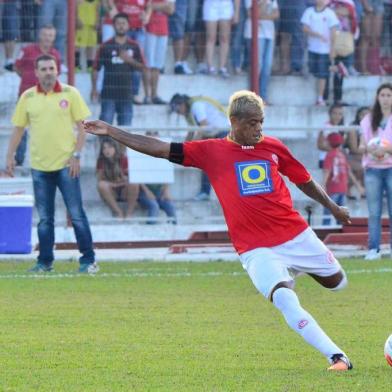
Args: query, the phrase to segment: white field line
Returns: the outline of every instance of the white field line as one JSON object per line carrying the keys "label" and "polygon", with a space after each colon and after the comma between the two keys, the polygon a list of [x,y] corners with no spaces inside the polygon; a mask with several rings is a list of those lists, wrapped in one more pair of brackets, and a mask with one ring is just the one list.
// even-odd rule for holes
{"label": "white field line", "polygon": [[[136,271],[127,271],[115,273],[108,273],[102,272],[95,275],[90,275],[74,273],[46,273],[40,274],[20,273],[0,274],[0,279],[71,279],[89,276],[96,278],[142,278],[157,277],[161,278],[182,277],[209,277],[232,276],[234,277],[247,275],[246,272],[222,272],[218,271],[202,272],[192,272],[186,271],[170,272],[134,270]],[[355,274],[371,274],[392,273],[392,268],[380,268],[376,269],[355,269],[345,270],[348,275]]]}

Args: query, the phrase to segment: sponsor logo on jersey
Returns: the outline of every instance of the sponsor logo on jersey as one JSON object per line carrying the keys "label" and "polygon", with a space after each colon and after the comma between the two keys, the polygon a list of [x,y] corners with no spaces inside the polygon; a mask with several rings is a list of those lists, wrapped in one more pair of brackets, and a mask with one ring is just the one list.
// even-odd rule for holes
{"label": "sponsor logo on jersey", "polygon": [[250,196],[252,195],[269,193],[273,192],[273,185],[271,177],[271,170],[269,161],[250,161],[246,162],[239,162],[235,163],[236,174],[240,192],[241,196]]}
{"label": "sponsor logo on jersey", "polygon": [[298,323],[298,327],[299,329],[303,329],[308,323],[308,320],[304,319],[302,321],[301,319]]}
{"label": "sponsor logo on jersey", "polygon": [[66,99],[62,99],[59,103],[59,106],[63,109],[64,109],[68,108],[69,104],[69,103]]}

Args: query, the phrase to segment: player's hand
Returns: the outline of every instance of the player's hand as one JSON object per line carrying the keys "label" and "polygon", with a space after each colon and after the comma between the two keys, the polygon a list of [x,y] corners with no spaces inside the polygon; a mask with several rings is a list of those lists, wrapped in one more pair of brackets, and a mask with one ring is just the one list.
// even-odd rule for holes
{"label": "player's hand", "polygon": [[6,171],[9,176],[12,177],[14,176],[14,171],[16,164],[15,158],[13,157],[11,158],[7,158],[6,165]]}
{"label": "player's hand", "polygon": [[110,124],[107,123],[101,120],[96,120],[92,121],[84,121],[83,124],[84,128],[87,133],[89,133],[100,136],[104,136],[109,135]]}
{"label": "player's hand", "polygon": [[72,178],[79,177],[80,173],[80,159],[79,159],[72,157],[71,157],[69,161],[69,171],[70,175]]}
{"label": "player's hand", "polygon": [[337,206],[336,204],[336,207],[330,210],[338,222],[340,222],[344,224],[351,224],[350,216],[348,208],[343,206]]}

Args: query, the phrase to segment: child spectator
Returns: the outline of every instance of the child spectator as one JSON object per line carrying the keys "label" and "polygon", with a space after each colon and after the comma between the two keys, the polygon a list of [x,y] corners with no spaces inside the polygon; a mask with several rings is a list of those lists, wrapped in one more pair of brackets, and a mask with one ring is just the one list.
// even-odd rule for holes
{"label": "child spectator", "polygon": [[317,79],[317,91],[318,97],[315,105],[325,106],[324,93],[325,95],[327,81],[329,77],[329,68],[334,59],[333,46],[333,42],[337,27],[339,26],[339,22],[334,12],[327,6],[329,0],[316,0],[314,7],[307,8],[301,19],[304,33],[308,36],[308,56],[310,73],[314,75]]}
{"label": "child spectator", "polygon": [[[364,187],[364,172],[362,164],[362,154],[359,149],[360,143],[360,137],[361,133],[359,129],[353,129],[348,132],[347,141],[347,145],[349,153],[348,158],[351,170],[358,181]],[[370,111],[370,107],[360,107],[357,111],[354,121],[350,124],[359,127],[361,121]],[[355,199],[355,197],[351,195],[350,190],[353,184],[349,183],[350,188],[346,198],[351,199]],[[362,192],[361,196],[363,199],[366,195]]]}
{"label": "child spectator", "polygon": [[[116,217],[122,218],[131,216],[135,207],[139,192],[139,184],[128,184],[128,161],[126,156],[122,154],[117,143],[110,139],[104,139],[101,144],[100,151],[96,167],[96,173],[98,182],[97,187],[102,200],[108,205]],[[127,201],[127,206],[125,214],[118,203],[118,201]]]}
{"label": "child spectator", "polygon": [[354,62],[354,50],[355,46],[354,42],[354,38],[359,35],[358,22],[357,20],[355,6],[352,0],[332,0],[330,5],[338,17],[339,23],[334,42],[334,65],[332,69],[334,73],[333,82],[333,96],[334,102],[342,103],[343,87],[343,78],[349,75],[349,70],[352,70]]}
{"label": "child spectator", "polygon": [[87,61],[87,69],[91,71],[93,65],[97,43],[97,33],[99,18],[100,0],[83,0],[77,4],[77,19],[76,42],[77,49],[76,56],[76,66],[81,68],[80,60],[81,52],[84,50]]}
{"label": "child spectator", "polygon": [[[325,129],[320,131],[318,135],[317,146],[320,151],[319,156],[319,168],[323,168],[323,162],[327,153],[331,149],[330,145],[327,140],[327,137],[330,133],[337,132],[331,129]],[[327,127],[344,125],[344,109],[342,105],[338,104],[334,104],[330,106],[328,113],[329,115],[329,119],[325,125]]]}
{"label": "child spectator", "polygon": [[148,218],[147,224],[153,224],[158,223],[156,219],[159,215],[160,208],[162,209],[170,219],[168,221],[171,223],[176,224],[176,213],[175,208],[171,200],[169,193],[169,189],[167,184],[151,184],[145,185],[140,185],[140,190],[138,199],[137,199],[140,205],[148,210]]}
{"label": "child spectator", "polygon": [[[336,204],[340,206],[345,205],[345,197],[348,191],[348,180],[351,179],[361,194],[365,191],[352,173],[349,166],[346,156],[341,147],[344,142],[343,136],[339,132],[334,132],[327,135],[327,140],[330,146],[330,150],[326,155],[323,167],[325,188],[327,193]],[[328,209],[324,208],[324,212],[323,225],[329,225],[331,221],[330,217],[331,213]]]}
{"label": "child spectator", "polygon": [[147,67],[143,75],[143,80],[145,92],[144,104],[166,104],[157,94],[160,71],[164,68],[168,41],[169,28],[168,30],[168,16],[174,13],[175,7],[175,0],[151,0],[151,10],[152,12],[150,20],[146,27],[147,32],[146,35],[145,52]]}
{"label": "child spectator", "polygon": [[208,68],[208,73],[214,75],[216,71],[213,65],[214,48],[216,44],[218,27],[219,27],[219,75],[226,79],[229,75],[227,68],[227,63],[229,51],[231,27],[232,23],[235,24],[239,22],[239,0],[204,0],[203,7],[203,20],[205,21],[207,38],[206,47],[206,60]]}
{"label": "child spectator", "polygon": [[[258,45],[259,79],[259,87],[260,95],[263,99],[265,104],[268,104],[267,90],[272,68],[275,37],[275,29],[274,20],[279,19],[279,10],[277,0],[261,0],[258,4],[258,14],[259,18],[258,29]],[[246,7],[248,11],[248,16],[245,27],[245,36],[249,49],[249,53],[251,53],[251,39],[252,35],[251,28],[251,12],[252,0],[246,0]]]}

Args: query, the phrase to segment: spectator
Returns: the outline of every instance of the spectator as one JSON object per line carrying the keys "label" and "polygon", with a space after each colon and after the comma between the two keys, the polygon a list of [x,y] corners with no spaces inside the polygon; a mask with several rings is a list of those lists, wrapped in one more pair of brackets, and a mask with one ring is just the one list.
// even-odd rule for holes
{"label": "spectator", "polygon": [[87,60],[87,69],[91,71],[93,65],[97,43],[97,32],[99,20],[100,0],[81,0],[77,6],[77,19],[76,42],[77,49],[76,56],[76,65],[81,69],[80,58],[81,50],[84,50]]}
{"label": "spectator", "polygon": [[[230,128],[230,123],[225,108],[217,101],[209,97],[190,97],[186,95],[175,94],[170,101],[170,105],[171,111],[184,116],[189,126],[199,126],[201,127],[200,131],[190,132],[187,137],[187,140],[194,140],[212,138],[221,138],[226,136],[228,131]],[[195,200],[200,201],[207,200],[210,198],[211,186],[207,176],[206,176],[203,171],[202,176],[200,192],[195,196]],[[214,133],[212,133],[210,129],[207,133],[203,128],[217,128],[219,130]]]}
{"label": "spectator", "polygon": [[354,56],[354,37],[359,34],[358,23],[356,16],[355,6],[352,0],[332,0],[330,5],[338,17],[339,23],[338,29],[336,33],[333,50],[334,54],[334,65],[330,68],[334,71],[333,84],[333,96],[334,102],[342,103],[343,87],[343,81],[346,76],[353,72]]}
{"label": "spectator", "polygon": [[[347,138],[348,156],[350,167],[354,175],[363,188],[364,186],[364,173],[362,163],[362,154],[359,150],[360,142],[360,131],[357,129],[353,129],[348,132]],[[359,127],[361,121],[370,111],[369,107],[360,107],[357,111],[354,121],[350,124]],[[351,195],[350,188],[352,184],[350,182],[349,186],[349,190],[347,196],[348,199],[354,199],[356,197]],[[363,198],[365,198],[365,191],[359,195]]]}
{"label": "spectator", "polygon": [[325,95],[327,81],[329,77],[329,70],[330,64],[334,62],[333,46],[333,42],[336,30],[339,25],[339,22],[334,12],[327,6],[329,0],[316,0],[315,6],[307,8],[301,20],[304,32],[308,37],[308,50],[309,70],[317,79],[317,91],[318,97],[315,105],[325,106],[324,93]]}
{"label": "spectator", "polygon": [[[267,90],[272,68],[275,38],[275,28],[274,21],[279,18],[279,10],[277,0],[261,0],[258,4],[258,13],[259,17],[258,30],[258,45],[259,79],[259,87],[260,95],[263,99],[264,103],[268,104]],[[248,17],[245,28],[245,36],[249,50],[251,54],[251,39],[252,35],[251,28],[251,12],[252,0],[246,0],[246,7],[248,11]]]}
{"label": "spectator", "polygon": [[[344,138],[339,132],[334,132],[327,135],[327,140],[330,146],[330,150],[326,155],[323,167],[325,188],[328,195],[337,205],[342,206],[345,204],[345,198],[348,191],[349,177],[361,194],[364,191],[361,185],[353,175],[351,171],[345,154],[342,148],[344,142]],[[329,225],[331,221],[330,217],[331,213],[329,209],[324,208],[324,212],[323,225]]]}
{"label": "spectator", "polygon": [[20,15],[21,29],[20,27],[21,35],[21,42],[32,42],[36,41],[37,37],[38,27],[38,11],[39,7],[35,0],[20,0],[21,9],[20,11]]}
{"label": "spectator", "polygon": [[189,15],[189,19],[187,21],[189,24],[189,31],[192,33],[194,42],[194,52],[197,64],[196,72],[200,74],[205,74],[209,71],[206,62],[206,31],[205,24],[202,18],[203,8],[203,1],[195,0],[193,4],[194,4],[194,8],[192,8],[192,14]]}
{"label": "spectator", "polygon": [[138,200],[140,205],[148,210],[148,217],[147,224],[153,224],[158,223],[156,219],[159,215],[159,210],[162,209],[170,219],[168,221],[171,223],[176,224],[176,213],[175,208],[171,200],[169,193],[169,189],[167,184],[147,184],[149,185],[141,184],[140,189]]}
{"label": "spectator", "polygon": [[15,44],[20,38],[20,18],[18,6],[18,0],[0,0],[0,10],[2,29],[2,39],[4,43],[5,61],[4,68],[8,71],[13,71]]}
{"label": "spectator", "polygon": [[[96,167],[98,184],[97,185],[98,191],[102,199],[110,208],[115,216],[121,218],[130,217],[134,210],[139,192],[139,184],[130,184],[128,181],[128,161],[126,155],[121,153],[121,149],[117,143],[111,139],[104,139],[101,143],[99,156]],[[124,214],[117,201],[126,201],[128,205]]]}
{"label": "spectator", "polygon": [[151,6],[152,12],[150,20],[146,27],[147,32],[146,37],[145,51],[147,66],[143,76],[144,80],[145,98],[144,103],[147,104],[166,104],[158,95],[158,90],[159,76],[162,69],[164,68],[167,48],[169,31],[168,26],[168,16],[174,13],[175,7],[175,0],[151,0]]}
{"label": "spectator", "polygon": [[389,220],[392,221],[392,108],[392,84],[388,83],[384,83],[378,87],[376,94],[376,100],[369,114],[364,117],[361,122],[361,140],[359,151],[364,154],[363,159],[363,164],[365,175],[365,185],[368,210],[368,231],[369,233],[368,252],[364,260],[376,260],[381,258],[380,250],[381,228],[381,222],[383,199],[384,192],[387,195]]}
{"label": "spectator", "polygon": [[[331,133],[336,132],[336,130],[330,129],[324,129],[319,132],[317,142],[317,146],[320,151],[319,156],[319,168],[323,168],[323,164],[325,157],[327,153],[331,148],[327,140],[327,136]],[[344,109],[342,105],[338,104],[332,104],[328,110],[329,118],[325,126],[328,127],[340,126],[344,125]]]}
{"label": "spectator", "polygon": [[67,8],[64,4],[64,0],[36,0],[36,3],[39,7],[39,27],[41,28],[46,25],[53,25],[56,29],[56,36],[55,45],[56,49],[60,52],[61,58],[63,62],[61,71],[67,72],[67,68],[65,65],[66,54],[67,34],[67,19],[68,15]]}
{"label": "spectator", "polygon": [[247,16],[247,12],[245,4],[246,0],[240,0],[239,7],[239,17],[238,22],[232,26],[231,39],[231,46],[230,53],[232,69],[233,69],[235,75],[240,75],[243,71],[247,67],[249,63],[248,59],[249,53],[247,46],[245,43],[245,38],[244,34],[245,24]]}
{"label": "spectator", "polygon": [[383,24],[382,37],[381,41],[382,43],[382,59],[381,57],[383,71],[388,74],[392,74],[392,0],[384,0]]}
{"label": "spectator", "polygon": [[[18,96],[20,97],[24,91],[36,85],[38,81],[35,71],[35,62],[38,57],[45,54],[53,56],[56,60],[58,70],[60,70],[61,59],[60,54],[53,46],[56,35],[56,31],[54,27],[50,25],[46,25],[39,30],[37,43],[27,45],[20,50],[19,54],[14,66],[14,71],[21,77],[20,82]],[[27,147],[27,132],[25,131],[17,149],[15,157],[17,167],[23,165],[24,160]]]}
{"label": "spectator", "polygon": [[91,95],[93,100],[98,100],[98,94],[97,87],[98,71],[104,67],[103,86],[101,93],[101,108],[100,119],[113,124],[115,114],[117,114],[117,123],[129,127],[132,123],[133,110],[132,91],[131,87],[132,77],[131,71],[135,69],[142,70],[144,66],[144,61],[141,50],[136,41],[131,40],[126,36],[129,28],[128,17],[125,13],[119,13],[114,17],[113,22],[115,30],[115,37],[102,44],[97,54],[92,75],[92,90]]}
{"label": "spectator", "polygon": [[175,60],[174,69],[174,73],[188,75],[193,74],[193,72],[186,61],[187,55],[189,54],[190,36],[190,26],[194,26],[195,22],[192,18],[196,18],[196,0],[176,0],[175,11],[169,18],[169,24],[170,34],[173,44],[174,62]]}
{"label": "spectator", "polygon": [[208,73],[214,75],[216,72],[213,62],[214,50],[217,39],[217,32],[219,27],[219,75],[226,79],[229,75],[227,68],[227,63],[229,51],[231,24],[237,24],[239,20],[239,0],[204,0],[203,7],[203,20],[205,21],[207,38],[206,47],[206,58],[208,70]]}
{"label": "spectator", "polygon": [[[124,13],[128,15],[129,29],[127,34],[129,38],[137,42],[142,50],[144,50],[145,44],[145,27],[149,21],[151,16],[150,0],[108,0],[111,13]],[[132,88],[133,102],[137,105],[142,103],[137,97],[139,93],[142,74],[139,70],[132,70]],[[114,29],[111,36],[107,39],[114,37]]]}
{"label": "spectator", "polygon": [[290,73],[297,74],[301,74],[303,69],[304,47],[304,37],[300,21],[306,7],[305,0],[298,0],[294,1],[290,0],[279,0],[280,17],[278,25],[279,27],[279,55],[280,59],[279,63],[280,67],[279,73],[286,75]]}
{"label": "spectator", "polygon": [[[81,152],[85,139],[83,120],[90,115],[90,111],[79,93],[74,87],[59,83],[57,79],[58,74],[56,60],[53,56],[45,54],[40,56],[36,59],[35,66],[38,84],[24,92],[19,99],[12,120],[14,127],[7,153],[7,170],[11,176],[15,168],[14,154],[24,132],[24,128],[28,125],[31,138],[31,166],[35,201],[39,216],[38,232],[39,246],[39,253],[37,262],[30,272],[50,272],[53,268],[55,197],[56,189],[59,188],[71,219],[81,256],[79,272],[84,273],[96,273],[98,268],[94,261],[95,257],[89,224],[83,208],[79,178],[80,172],[80,160]],[[78,132],[75,138],[74,129],[76,123]]]}
{"label": "spectator", "polygon": [[364,11],[361,27],[361,36],[358,49],[359,53],[359,71],[364,74],[367,75],[371,73],[376,74],[380,74],[380,50],[382,26],[384,7],[383,0],[362,0]]}

